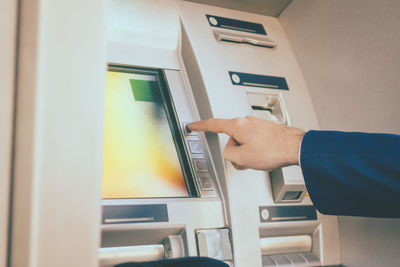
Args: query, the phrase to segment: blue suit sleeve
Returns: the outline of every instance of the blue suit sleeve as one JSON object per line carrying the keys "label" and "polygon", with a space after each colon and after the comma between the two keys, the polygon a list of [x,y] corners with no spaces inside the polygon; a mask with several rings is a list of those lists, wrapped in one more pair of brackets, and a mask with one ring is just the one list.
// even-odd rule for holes
{"label": "blue suit sleeve", "polygon": [[304,137],[301,145],[300,158],[304,179],[312,201],[318,210],[323,214],[396,218],[400,218],[400,136],[392,134],[380,134],[328,131],[308,131]]}

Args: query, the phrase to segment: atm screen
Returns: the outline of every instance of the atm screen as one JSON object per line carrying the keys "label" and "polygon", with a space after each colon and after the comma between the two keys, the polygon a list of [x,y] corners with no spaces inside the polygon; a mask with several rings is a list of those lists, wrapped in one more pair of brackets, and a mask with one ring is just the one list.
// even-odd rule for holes
{"label": "atm screen", "polygon": [[110,67],[106,77],[105,120],[103,159],[102,199],[129,198],[186,197],[190,196],[187,183],[187,175],[182,172],[184,160],[179,153],[179,138],[173,130],[177,125],[172,125],[168,107],[173,100],[166,98],[165,85],[160,77],[160,72],[140,69],[116,67]]}

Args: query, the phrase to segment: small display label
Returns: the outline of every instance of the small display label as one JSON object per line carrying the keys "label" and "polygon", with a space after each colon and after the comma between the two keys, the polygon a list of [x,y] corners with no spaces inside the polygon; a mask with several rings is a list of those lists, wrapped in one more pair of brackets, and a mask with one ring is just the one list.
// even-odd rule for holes
{"label": "small display label", "polygon": [[229,75],[232,83],[234,85],[246,86],[273,89],[285,90],[289,90],[286,80],[284,77],[269,76],[263,75],[251,74],[247,73],[235,72],[229,71]]}
{"label": "small display label", "polygon": [[210,26],[215,27],[233,30],[245,32],[258,34],[267,35],[267,34],[262,24],[258,23],[251,22],[239,20],[228,18],[210,15],[206,14],[207,19],[210,25]]}
{"label": "small display label", "polygon": [[260,206],[259,209],[260,219],[261,223],[268,222],[296,221],[311,220],[317,220],[317,215],[316,210],[314,206]]}
{"label": "small display label", "polygon": [[112,224],[135,223],[161,222],[168,222],[168,216],[167,205],[163,204],[157,204],[153,205],[109,205],[103,206],[103,217],[102,224]]}

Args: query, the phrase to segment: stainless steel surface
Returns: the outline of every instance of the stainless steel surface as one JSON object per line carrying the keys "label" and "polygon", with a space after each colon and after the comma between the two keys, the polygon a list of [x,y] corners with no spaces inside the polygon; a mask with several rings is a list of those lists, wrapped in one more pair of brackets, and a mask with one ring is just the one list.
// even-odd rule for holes
{"label": "stainless steel surface", "polygon": [[208,229],[196,230],[196,236],[198,244],[198,250],[199,256],[205,257],[209,257],[221,260],[225,260],[229,261],[233,259],[232,249],[232,245],[230,239],[230,230],[227,228],[223,228],[219,229]]}
{"label": "stainless steel surface", "polygon": [[286,253],[305,252],[311,251],[312,244],[312,240],[311,236],[307,235],[300,235],[296,236],[284,236],[276,237],[260,238],[260,244],[262,255],[266,255]]}
{"label": "stainless steel surface", "polygon": [[145,261],[158,260],[164,258],[164,246],[160,244],[154,245],[130,246],[119,247],[99,248],[100,267],[110,267],[120,263],[129,262],[140,262]]}

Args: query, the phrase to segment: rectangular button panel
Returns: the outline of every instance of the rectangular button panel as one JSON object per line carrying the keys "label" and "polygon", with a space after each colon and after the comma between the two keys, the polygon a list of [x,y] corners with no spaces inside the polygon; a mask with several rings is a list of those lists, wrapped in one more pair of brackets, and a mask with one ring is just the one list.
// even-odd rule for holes
{"label": "rectangular button panel", "polygon": [[212,170],[209,170],[208,161],[208,157],[203,149],[204,147],[201,139],[198,132],[191,132],[187,127],[187,122],[182,124],[182,129],[183,135],[185,139],[188,153],[191,159],[196,181],[202,197],[214,197],[216,196],[214,176]]}

